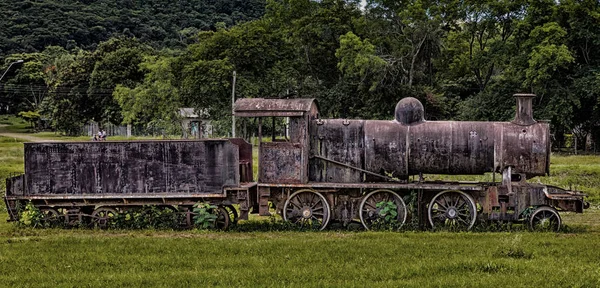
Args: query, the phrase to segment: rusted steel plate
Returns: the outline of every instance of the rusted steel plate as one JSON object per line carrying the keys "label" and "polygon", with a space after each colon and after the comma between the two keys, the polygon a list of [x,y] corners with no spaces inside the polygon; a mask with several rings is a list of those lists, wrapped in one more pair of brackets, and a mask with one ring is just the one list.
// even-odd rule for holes
{"label": "rusted steel plate", "polygon": [[[408,158],[409,148],[406,141],[408,131],[408,127],[392,121],[382,121],[373,120],[369,121],[365,121],[364,128],[365,169],[371,171],[381,174],[402,179],[406,179],[408,174]],[[367,177],[367,181],[382,181],[377,177]]]}
{"label": "rusted steel plate", "polygon": [[128,142],[25,143],[25,153],[26,195],[43,195],[64,194],[68,195],[89,194],[141,194],[164,193],[222,193],[223,187],[239,185],[239,156],[238,147],[227,140],[202,140],[200,141],[152,141]]}
{"label": "rusted steel plate", "polygon": [[497,125],[487,122],[459,122],[457,121],[452,123],[452,135],[451,162],[447,173],[452,174],[479,174],[494,171],[494,131]]}
{"label": "rusted steel plate", "polygon": [[268,116],[287,117],[293,117],[302,116],[313,109],[317,106],[315,99],[275,99],[253,98],[243,98],[237,100],[234,105],[234,114],[238,117],[264,117]]}
{"label": "rusted steel plate", "polygon": [[304,171],[302,164],[304,162],[303,158],[306,157],[304,151],[302,144],[287,142],[262,142],[260,148],[260,168],[259,182],[270,183],[303,183]]}
{"label": "rusted steel plate", "polygon": [[303,184],[279,183],[259,183],[258,187],[269,187],[292,188],[335,188],[344,189],[348,188],[353,189],[358,189],[362,188],[367,189],[406,189],[411,190],[415,189],[432,190],[450,190],[473,191],[483,191],[487,189],[485,184],[495,185],[491,183],[481,183],[481,185],[462,185],[458,183],[452,184],[426,183],[409,183],[405,184],[401,183],[357,183],[318,182],[310,182]]}
{"label": "rusted steel plate", "polygon": [[253,162],[252,149],[252,145],[247,142],[241,138],[230,138],[229,141],[234,144],[238,146],[239,150],[240,175],[240,182],[249,182],[253,181]]}
{"label": "rusted steel plate", "polygon": [[[363,168],[364,151],[363,146],[364,132],[363,128],[365,120],[351,120],[333,119],[331,120],[322,120],[319,124],[315,126],[318,130],[313,132],[312,142],[311,146],[313,150],[311,154],[315,155],[361,169]],[[362,176],[359,171],[338,165],[334,163],[315,158],[311,159],[313,170],[309,177],[310,181],[327,182],[340,182],[345,183],[358,182],[362,182]]]}
{"label": "rusted steel plate", "polygon": [[6,179],[6,191],[5,195],[23,195],[24,193],[24,175],[20,175],[12,177]]}
{"label": "rusted steel plate", "polygon": [[7,196],[6,200],[17,200],[21,199],[30,200],[44,200],[46,199],[51,200],[64,199],[73,200],[77,199],[81,200],[96,199],[153,199],[170,198],[174,199],[181,198],[200,198],[204,197],[209,198],[223,198],[227,197],[227,193],[213,193],[191,194],[165,193],[156,193],[154,194],[90,194],[68,195],[53,195],[49,194],[41,195],[12,196]]}
{"label": "rusted steel plate", "polygon": [[494,153],[495,151],[496,166],[499,171],[508,166],[513,167],[513,173],[525,173],[527,178],[546,175],[549,171],[548,165],[549,157],[549,146],[550,140],[548,123],[538,123],[527,126],[523,126],[510,123],[501,123],[496,131],[496,139]]}

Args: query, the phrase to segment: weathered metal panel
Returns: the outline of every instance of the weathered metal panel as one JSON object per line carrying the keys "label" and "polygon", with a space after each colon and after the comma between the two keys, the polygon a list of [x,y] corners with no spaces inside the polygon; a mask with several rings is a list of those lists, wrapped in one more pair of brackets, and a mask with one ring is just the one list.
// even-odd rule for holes
{"label": "weathered metal panel", "polygon": [[262,142],[260,148],[260,170],[259,181],[266,183],[303,183],[303,169],[302,165],[303,161],[303,147],[300,143],[282,142]]}
{"label": "weathered metal panel", "polygon": [[549,127],[547,123],[538,123],[527,126],[523,126],[510,123],[500,123],[496,133],[495,154],[495,166],[499,172],[507,166],[513,167],[513,173],[523,173],[528,178],[535,176],[542,176],[547,173],[549,148]]}
{"label": "weathered metal panel", "polygon": [[446,122],[451,124],[452,135],[451,160],[447,174],[482,174],[485,172],[490,172],[494,170],[494,124],[487,122],[457,122]]}
{"label": "weathered metal panel", "polygon": [[224,187],[239,185],[239,160],[238,147],[227,140],[205,140],[203,141],[154,141],[120,142],[30,143],[25,143],[25,166],[27,193],[31,195],[56,194],[125,194],[148,193],[220,193]]}
{"label": "weathered metal panel", "polygon": [[287,117],[296,117],[304,115],[311,110],[313,106],[316,106],[316,99],[275,99],[253,98],[243,98],[237,100],[234,105],[234,115],[240,117],[264,117],[268,116]]}
{"label": "weathered metal panel", "polygon": [[416,125],[410,126],[409,131],[409,143],[410,147],[409,158],[409,174],[414,175],[420,172],[425,173],[444,174],[450,170],[450,162],[452,158],[451,152],[452,150],[452,126],[447,122],[427,122]]}
{"label": "weathered metal panel", "polygon": [[252,145],[241,138],[230,138],[229,141],[234,144],[238,146],[239,153],[240,173],[240,182],[253,182],[253,164]]}
{"label": "weathered metal panel", "polygon": [[[407,141],[408,127],[393,121],[381,121],[373,120],[364,122],[365,169],[383,175],[388,175],[392,177],[397,177],[404,180],[408,174],[408,148]],[[378,181],[383,181],[380,177],[367,176],[367,180]]]}
{"label": "weathered metal panel", "polygon": [[14,196],[23,195],[24,193],[24,175],[20,175],[12,177],[6,179],[6,196]]}
{"label": "weathered metal panel", "polygon": [[[312,135],[312,142],[313,154],[354,167],[362,169],[364,164],[364,149],[363,145],[364,141],[364,120],[352,120],[333,119],[329,120],[314,120],[315,124],[310,127],[316,127],[316,131]],[[329,182],[340,182],[344,183],[355,182],[362,182],[362,173],[356,170],[320,159],[312,159],[311,170],[309,177],[310,181]]]}

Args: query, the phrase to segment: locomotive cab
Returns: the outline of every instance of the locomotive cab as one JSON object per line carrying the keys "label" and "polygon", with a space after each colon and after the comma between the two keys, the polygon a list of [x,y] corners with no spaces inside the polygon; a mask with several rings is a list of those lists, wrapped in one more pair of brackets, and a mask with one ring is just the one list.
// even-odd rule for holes
{"label": "locomotive cab", "polygon": [[[235,117],[252,117],[258,119],[258,157],[259,161],[258,174],[258,182],[262,184],[258,188],[258,210],[260,215],[266,216],[271,215],[268,211],[268,200],[271,195],[269,184],[306,184],[308,180],[309,142],[309,122],[319,117],[316,99],[278,99],[246,98],[235,101],[234,111]],[[286,121],[286,138],[277,140],[275,136],[275,119],[284,117]],[[271,140],[263,138],[263,125],[267,125],[271,119]]]}
{"label": "locomotive cab", "polygon": [[[258,180],[262,183],[306,183],[308,179],[307,165],[308,161],[308,123],[319,116],[316,99],[278,99],[246,98],[236,101],[234,111],[236,117],[254,117],[258,119],[259,164]],[[285,117],[288,123],[288,132],[285,139],[278,141],[275,136],[275,118]],[[270,142],[263,138],[263,125],[269,125],[265,119],[270,119],[272,124]]]}

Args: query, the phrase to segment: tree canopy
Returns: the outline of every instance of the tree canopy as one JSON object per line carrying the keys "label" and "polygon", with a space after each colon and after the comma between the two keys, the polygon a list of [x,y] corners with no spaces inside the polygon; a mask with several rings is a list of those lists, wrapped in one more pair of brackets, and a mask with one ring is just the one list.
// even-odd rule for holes
{"label": "tree canopy", "polygon": [[271,97],[280,98],[311,97],[319,99],[322,116],[373,119],[389,119],[398,100],[410,95],[424,102],[428,119],[485,120],[504,121],[513,118],[515,102],[511,94],[519,92],[535,93],[534,108],[536,119],[549,119],[556,143],[561,142],[563,133],[573,131],[583,142],[588,135],[600,140],[600,57],[597,52],[600,46],[600,2],[593,0],[548,0],[486,1],[413,0],[407,1],[369,0],[364,8],[360,1],[325,0],[211,1],[180,1],[175,4],[155,0],[127,2],[120,10],[114,1],[72,1],[60,2],[8,1],[3,3],[0,39],[1,68],[5,68],[16,59],[27,60],[4,80],[0,102],[5,112],[38,111],[53,121],[55,128],[66,131],[73,125],[90,120],[143,125],[153,121],[171,121],[176,107],[190,107],[209,112],[212,119],[229,119],[232,72],[237,72],[237,97]]}

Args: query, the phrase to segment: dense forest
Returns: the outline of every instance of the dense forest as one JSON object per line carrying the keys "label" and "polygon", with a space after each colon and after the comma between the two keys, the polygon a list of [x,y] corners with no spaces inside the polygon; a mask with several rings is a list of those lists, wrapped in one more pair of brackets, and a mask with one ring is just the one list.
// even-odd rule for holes
{"label": "dense forest", "polygon": [[177,107],[192,107],[205,111],[228,128],[232,72],[237,71],[237,97],[313,97],[318,99],[323,116],[374,119],[389,119],[398,100],[407,96],[417,97],[425,104],[427,119],[488,120],[511,120],[514,112],[513,92],[537,93],[534,103],[535,118],[550,120],[555,143],[562,143],[564,134],[573,133],[580,141],[600,139],[600,5],[597,0],[474,1],[436,0],[390,1],[386,0],[354,1],[329,0],[207,1],[82,1],[11,1],[0,3],[0,69],[4,70],[19,58],[26,62],[14,65],[2,82],[0,104],[4,113],[26,112],[50,120],[54,129],[74,134],[82,124],[92,120],[104,123],[169,126],[177,120]]}

